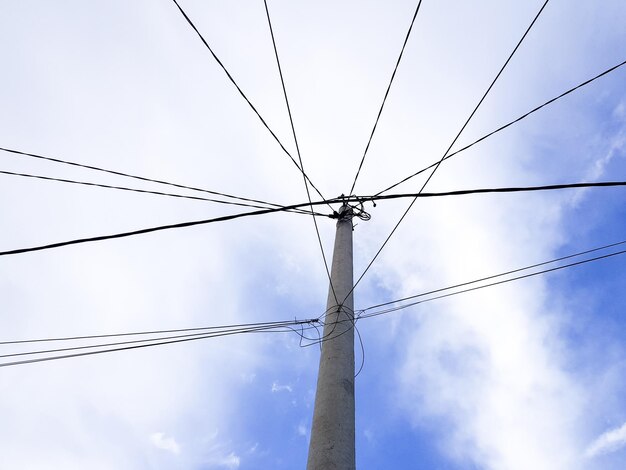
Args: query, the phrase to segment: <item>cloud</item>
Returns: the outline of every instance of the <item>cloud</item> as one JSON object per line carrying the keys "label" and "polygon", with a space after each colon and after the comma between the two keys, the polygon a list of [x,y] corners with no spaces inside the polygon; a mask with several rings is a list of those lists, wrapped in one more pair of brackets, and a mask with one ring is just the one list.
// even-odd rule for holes
{"label": "cloud", "polygon": [[589,445],[585,451],[585,456],[588,458],[592,458],[600,455],[614,452],[620,449],[626,445],[626,422],[623,425],[617,428],[606,431],[597,438]]}
{"label": "cloud", "polygon": [[210,465],[217,467],[221,467],[229,469],[235,469],[239,468],[241,462],[240,457],[233,452],[225,456],[217,457],[212,458],[209,462]]}
{"label": "cloud", "polygon": [[[0,76],[0,100],[7,111],[0,116],[0,145],[286,204],[305,199],[301,178],[211,60],[202,60],[202,46],[175,10],[143,0],[131,8],[122,0],[68,11],[42,3],[12,2],[10,14],[0,17],[0,46],[12,73]],[[245,451],[262,436],[262,452],[280,453],[289,469],[302,453],[296,445],[285,451],[284,433],[307,434],[298,412],[276,415],[276,437],[253,425],[272,397],[313,405],[314,372],[287,378],[297,357],[311,370],[318,369],[315,348],[299,349],[296,335],[288,357],[275,340],[264,350],[265,335],[247,335],[67,361],[3,371],[0,435],[6,467],[36,467],[62,449],[84,449],[59,456],[58,468],[127,468],[148,445],[154,453],[168,452],[196,467],[237,468],[262,453]],[[278,215],[68,248],[4,260],[0,264],[0,323],[7,339],[215,325],[316,316],[326,297],[327,281],[310,217]],[[559,333],[565,314],[549,304],[558,298],[544,281],[535,280],[418,308],[390,317],[397,330],[381,329],[369,338],[369,345],[393,344],[395,357],[368,355],[365,372],[394,374],[400,400],[375,403],[385,415],[395,405],[430,437],[440,435],[444,456],[468,460],[485,469],[571,469],[589,440],[577,441],[586,417],[599,418],[580,405],[586,393],[570,367],[571,348]],[[298,132],[308,174],[328,197],[346,191],[353,175],[381,96],[416,2],[372,2],[364,9],[312,3],[285,10],[280,31]],[[439,158],[536,9],[535,2],[457,2],[453,16],[443,1],[424,4],[355,190],[370,195]],[[381,290],[367,285],[375,272],[389,299],[549,258],[569,236],[560,224],[563,208],[550,197],[502,197],[448,201],[419,200],[359,287],[357,301],[381,302]],[[584,44],[604,44],[623,30],[608,5],[570,9],[552,3],[458,143],[465,144],[602,68],[599,62],[615,63]],[[1,192],[4,249],[222,215],[231,209],[203,203],[22,182],[2,178]],[[560,121],[564,139],[583,149],[587,137],[607,134],[573,127],[572,113],[551,107],[443,164],[426,190],[577,180],[594,177],[623,161],[624,133],[615,135],[611,145],[583,159],[562,150],[549,135]],[[291,135],[263,13],[231,2],[198,2],[191,14],[226,56],[230,70],[289,149]],[[355,234],[355,276],[372,257],[406,206],[381,202],[369,223],[359,221]],[[118,178],[32,163],[6,155],[5,169],[122,185]],[[582,28],[577,14],[601,24],[600,15],[612,17],[615,27],[603,26],[604,35]],[[598,94],[592,89],[559,102],[567,111]],[[321,239],[330,256],[334,224],[320,222]],[[208,448],[193,440],[219,426],[224,441],[211,437]],[[382,443],[392,431],[376,425],[375,440]],[[409,437],[408,423],[395,421],[393,431]],[[550,121],[539,134],[531,123],[541,118]],[[624,101],[614,110],[614,119],[624,119]],[[399,189],[419,189],[418,177]],[[553,146],[554,152],[536,152],[527,141],[542,149]],[[153,430],[176,429],[176,438]],[[250,406],[241,406],[243,394],[250,392]],[[585,165],[589,173],[570,171]]]}
{"label": "cloud", "polygon": [[293,390],[291,386],[289,385],[280,385],[276,382],[273,382],[271,389],[273,393],[277,392],[286,391],[291,393]]}
{"label": "cloud", "polygon": [[151,435],[150,438],[151,441],[154,446],[160,449],[168,451],[174,454],[180,454],[180,446],[176,440],[172,437],[166,436],[163,432],[158,432]]}

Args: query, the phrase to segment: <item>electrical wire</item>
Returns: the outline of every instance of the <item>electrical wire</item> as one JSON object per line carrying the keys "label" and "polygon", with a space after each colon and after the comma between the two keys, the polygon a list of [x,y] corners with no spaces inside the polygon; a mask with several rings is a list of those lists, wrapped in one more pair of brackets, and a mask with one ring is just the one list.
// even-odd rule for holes
{"label": "electrical wire", "polygon": [[359,341],[361,350],[361,364],[359,368],[354,377],[356,379],[363,369],[365,364],[365,350],[364,345],[361,334],[356,324],[356,321],[353,321],[353,325]]}
{"label": "electrical wire", "polygon": [[[291,326],[300,326],[304,329],[305,324],[312,325],[306,329],[317,328],[318,318],[309,320],[245,324],[216,327],[193,328],[172,330],[160,330],[102,335],[96,335],[11,341],[0,342],[0,344],[15,344],[29,342],[79,340],[96,338],[176,332],[211,329],[216,331],[147,339],[63,348],[32,351],[0,355],[0,358],[4,358],[38,354],[47,354],[97,348],[111,348],[102,350],[0,363],[2,367],[98,354],[194,340],[226,336],[235,334],[259,332],[286,328],[290,331],[295,331]],[[383,310],[370,313],[365,312],[384,306],[485,281],[571,258],[625,244],[625,240],[562,257],[475,280],[368,307],[359,311],[358,318],[352,314],[350,319],[334,322],[332,331],[320,339],[319,343],[335,339],[349,331],[349,328],[336,335],[332,335],[338,323],[351,322],[356,330],[362,348],[362,363],[354,378],[363,370],[365,359],[365,351],[361,335],[356,326],[356,320],[374,317],[387,314],[419,304],[531,277],[612,257],[626,253],[626,249],[619,251],[540,271],[474,287]],[[135,346],[125,346],[131,343]],[[124,346],[112,348],[113,346]]]}
{"label": "electrical wire", "polygon": [[[62,348],[48,349],[15,353],[4,354],[0,355],[0,358],[15,357],[30,355],[44,354],[80,350],[116,346],[130,344],[152,342],[159,340],[165,340],[201,336],[208,335],[207,331],[202,333],[194,333],[182,335],[178,335],[155,338],[140,339],[118,342],[106,343],[90,345],[77,346],[73,346]],[[225,330],[228,331],[240,331],[238,330]],[[248,330],[240,330],[244,332]],[[258,327],[261,328],[268,328],[266,327]]]}
{"label": "electrical wire", "polygon": [[386,90],[373,127],[368,140],[349,193],[348,194],[352,195],[358,178],[371,143],[388,96],[394,79],[403,55],[406,46],[408,41],[422,2],[422,0],[419,0],[404,41],[399,55]]}
{"label": "electrical wire", "polygon": [[[304,167],[296,132],[283,74],[278,52],[270,15],[267,0],[264,0],[264,4],[270,33],[278,70],[286,106],[299,162],[303,177],[304,184],[308,201],[309,201],[311,212],[313,212],[312,202],[307,180],[305,176]],[[316,218],[313,218],[314,227],[321,252],[324,266],[329,281],[330,287],[336,302],[339,303],[336,295],[321,238]]]}
{"label": "electrical wire", "polygon": [[[68,183],[110,189],[120,190],[148,194],[187,199],[204,201],[228,205],[232,205],[246,207],[261,209],[265,209],[268,207],[252,204],[220,200],[208,198],[170,193],[126,187],[109,185],[51,177],[39,175],[27,174],[0,170],[0,174],[38,179],[49,181]],[[298,209],[288,211],[291,212],[316,216],[325,216],[324,214],[316,213]]]}
{"label": "electrical wire", "polygon": [[231,195],[226,193],[170,182],[131,174],[115,170],[98,167],[42,155],[38,154],[30,153],[8,148],[0,147],[0,151],[26,157],[48,161],[65,165],[77,167],[115,175],[153,183],[161,184],[178,188],[201,192],[246,202],[260,204],[275,207],[284,207],[280,205],[260,200]]}
{"label": "electrical wire", "polygon": [[411,193],[386,195],[358,196],[359,201],[363,202],[399,199],[408,198],[427,198],[436,197],[457,196],[477,194],[502,193],[532,192],[568,189],[610,187],[617,187],[626,186],[626,181],[607,181],[603,182],[588,182],[570,183],[535,186],[505,187],[495,188],[482,188],[452,191],[428,193],[423,192],[417,193]]}
{"label": "electrical wire", "polygon": [[[483,95],[457,134],[423,184],[418,194],[422,192],[430,181],[447,155],[471,120],[513,57],[547,5],[550,0],[546,0],[543,4],[507,59],[496,75]],[[414,205],[418,198],[416,196],[409,205],[381,246],[351,289],[348,295],[353,291],[363,278],[389,241]]]}
{"label": "electrical wire", "polygon": [[[626,250],[622,250],[615,252],[567,264],[560,266],[502,280],[441,295],[423,300],[417,301],[380,311],[376,311],[371,313],[363,313],[367,311],[378,307],[374,306],[361,310],[358,319],[369,318],[387,314],[419,304],[453,296],[507,283],[576,266],[609,258],[620,255],[625,254]],[[433,293],[440,292],[498,277],[532,268],[532,266],[511,271],[464,283],[419,294],[396,301],[378,305],[380,306],[428,295]],[[565,259],[606,248],[602,247],[566,257],[560,259]],[[539,266],[558,261],[559,259],[538,264],[533,266]],[[626,242],[620,242],[606,247],[612,246],[625,243]]]}
{"label": "electrical wire", "polygon": [[256,108],[241,89],[225,66],[215,53],[198,29],[180,5],[177,0],[172,0],[187,22],[191,27],[211,54],[214,59],[222,69],[230,81],[235,87],[239,93],[257,116],[266,129],[267,129],[283,151],[290,159],[302,174],[304,178],[308,181],[322,199],[326,199],[308,177],[301,166],[296,161],[269,126]]}
{"label": "electrical wire", "polygon": [[[370,196],[354,196],[344,199],[346,203],[358,201],[359,205],[350,205],[354,212],[354,216],[368,221],[371,217],[362,207],[364,202],[420,197],[421,198],[493,193],[528,192],[578,188],[609,187],[626,186],[626,181],[608,181],[606,182],[587,182],[534,186],[517,187],[485,188],[429,193],[404,193],[388,195],[377,194]],[[112,189],[180,198],[205,201],[261,209],[267,209],[267,207],[200,197],[146,190],[73,180],[63,179],[37,175],[18,173],[0,170],[0,174],[38,179]],[[318,212],[299,209],[287,209],[284,211],[308,215],[336,218],[334,214],[330,216]],[[317,203],[310,202],[305,205],[320,205],[319,200]],[[326,200],[320,203],[326,205]],[[288,206],[277,206],[281,208]]]}
{"label": "electrical wire", "polygon": [[[26,248],[17,249],[0,252],[0,256],[19,254],[56,248],[71,245],[126,237],[159,231],[222,222],[252,216],[283,212],[304,207],[338,203],[371,201],[401,198],[414,198],[473,194],[484,193],[512,192],[550,190],[572,188],[595,187],[626,186],[626,182],[598,182],[594,183],[578,183],[532,187],[500,188],[488,188],[437,193],[426,193],[372,196],[346,198],[344,197],[327,200],[302,203],[279,208],[267,209],[230,215],[214,218],[153,227],[133,231],[72,240]],[[331,214],[326,217],[337,218],[337,214]],[[353,288],[348,295],[355,289]]]}
{"label": "electrical wire", "polygon": [[[174,339],[191,337],[204,336],[209,333],[205,330],[204,332],[196,333],[186,333],[188,334],[142,339],[137,339],[126,341],[66,347],[23,352],[4,354],[0,355],[1,359],[12,357],[17,357],[29,355],[46,354],[71,351],[98,348],[104,348],[129,344],[144,343]],[[234,328],[211,328],[219,330],[209,334],[220,334],[228,332],[250,332],[272,330],[293,325],[298,325],[308,323],[306,322],[295,322],[290,321],[279,324],[272,324]]]}
{"label": "electrical wire", "polygon": [[[444,159],[444,161],[468,149],[507,128],[521,121],[532,114],[566,96],[581,88],[606,75],[625,65],[626,61],[622,62],[583,82],[556,96],[525,113],[513,120],[486,134],[469,144],[447,155]],[[380,195],[394,188],[436,166],[437,166],[437,161],[430,165],[408,176],[396,183],[375,194]]]}
{"label": "electrical wire", "polygon": [[[192,337],[185,336],[174,339],[160,340],[147,344],[136,344],[129,346],[122,346],[108,349],[52,356],[0,363],[0,367],[6,367],[41,362],[64,359],[114,352],[131,350],[155,346],[192,341],[203,339],[227,336],[238,334],[259,332],[265,330],[270,330],[282,327],[270,326],[265,327],[256,327],[244,329],[229,330],[201,335],[195,335]],[[138,341],[126,342],[121,344],[136,343],[140,341],[150,341],[148,340],[140,340]],[[57,350],[60,352],[68,350],[67,348]]]}
{"label": "electrical wire", "polygon": [[[0,252],[0,256],[12,255],[57,248],[65,246],[105,240],[122,238],[159,231],[195,226],[227,221],[245,217],[275,213],[284,212],[290,209],[295,209],[308,206],[308,202],[280,208],[266,209],[229,215],[208,219],[199,220],[180,223],[156,226],[132,231],[92,237],[69,240],[50,244],[4,251]],[[313,204],[326,204],[327,200],[322,202]]]}
{"label": "electrical wire", "polygon": [[[285,324],[285,321],[277,321],[273,322],[263,322],[240,324],[235,324],[215,326],[186,328],[153,330],[131,332],[74,336],[53,337],[7,341],[0,341],[0,345],[29,344],[29,343],[50,342],[73,341],[107,338],[150,335],[177,333],[196,331],[231,329],[262,326],[281,326]],[[288,323],[316,323],[318,319],[298,320],[294,320]]]}

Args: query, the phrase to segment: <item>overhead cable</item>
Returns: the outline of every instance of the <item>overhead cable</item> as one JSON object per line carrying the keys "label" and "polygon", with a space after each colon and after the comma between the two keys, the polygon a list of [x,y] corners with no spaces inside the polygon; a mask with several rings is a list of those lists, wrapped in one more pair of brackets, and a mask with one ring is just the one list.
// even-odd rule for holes
{"label": "overhead cable", "polygon": [[[205,201],[215,203],[261,209],[265,209],[268,207],[254,204],[228,201],[202,197],[185,195],[148,190],[119,186],[108,185],[97,183],[88,182],[50,177],[40,175],[26,174],[0,170],[0,174],[38,179],[51,181],[90,186],[108,189],[120,190],[148,194],[187,199]],[[316,216],[326,216],[323,214],[316,213],[295,209],[288,212],[292,212]]]}
{"label": "overhead cable", "polygon": [[182,8],[177,0],[172,0],[187,22],[195,32],[215,60],[224,72],[230,81],[235,87],[239,93],[257,116],[266,129],[267,129],[283,151],[290,159],[302,174],[304,178],[308,181],[322,199],[325,198],[308,177],[301,166],[296,161],[269,126],[256,108],[241,89],[225,66],[215,53],[198,29],[186,13]]}
{"label": "overhead cable", "polygon": [[[497,133],[521,121],[532,114],[581,88],[606,75],[626,65],[626,61],[623,61],[618,64],[613,66],[599,74],[575,86],[525,113],[513,120],[486,134],[469,144],[445,156],[444,161],[466,150],[483,141]],[[430,165],[408,176],[375,194],[377,195],[383,194],[418,175],[419,175],[436,166],[439,162],[435,162]]]}
{"label": "overhead cable", "polygon": [[438,192],[429,193],[425,192],[417,193],[410,193],[386,195],[360,196],[357,198],[362,202],[388,200],[410,198],[424,198],[454,196],[458,196],[476,194],[503,193],[531,192],[567,189],[593,188],[604,187],[615,187],[626,186],[626,181],[606,181],[604,182],[586,182],[557,184],[537,186],[504,187],[496,188],[482,188],[462,190]]}
{"label": "overhead cable", "polygon": [[0,341],[0,345],[9,345],[48,342],[81,341],[85,340],[120,337],[153,335],[175,333],[184,333],[202,331],[232,329],[265,326],[281,326],[287,323],[306,323],[317,322],[317,319],[309,319],[307,320],[279,321],[224,325],[186,328],[153,330],[103,334],[98,334],[75,336],[66,336],[41,338],[4,341]]}
{"label": "overhead cable", "polygon": [[374,317],[390,313],[423,303],[499,285],[548,273],[605,259],[625,254],[626,250],[619,251],[551,268],[481,285],[421,300],[416,301],[382,310],[366,313],[368,310],[378,308],[382,306],[417,298],[444,291],[481,282],[537,267],[600,250],[613,246],[624,244],[626,241],[622,241],[617,243],[560,258],[553,260],[522,268],[459,284],[418,294],[408,297],[360,310],[357,319]]}
{"label": "overhead cable", "polygon": [[130,178],[142,181],[166,185],[178,188],[201,192],[246,202],[260,204],[275,207],[282,207],[281,205],[255,199],[232,195],[225,193],[196,187],[192,186],[165,181],[131,174],[115,170],[103,168],[85,164],[22,151],[8,148],[0,147],[0,151],[31,158],[54,162],[65,165],[83,168],[96,171]]}
{"label": "overhead cable", "polygon": [[413,26],[420,8],[422,0],[419,0],[405,38],[399,55],[394,68],[381,104],[368,140],[349,193],[348,194],[352,195],[358,178],[364,162],[371,143],[388,96],[394,79],[403,55],[406,46],[412,31]]}
{"label": "overhead cable", "polygon": [[[542,6],[506,60],[473,110],[440,159],[434,167],[417,194],[422,192],[430,181],[447,155],[484,101],[495,84],[529,33],[550,0],[545,0]],[[358,279],[348,294],[349,296],[366,274],[396,231],[418,199],[418,197],[415,197],[404,212],[390,233]]]}
{"label": "overhead cable", "polygon": [[[67,354],[48,356],[38,358],[0,363],[0,367],[5,367],[56,360],[87,356],[114,352],[131,350],[150,347],[191,341],[248,333],[262,332],[274,330],[285,327],[288,325],[274,326],[270,325],[265,327],[254,327],[238,329],[234,329],[209,333],[202,335],[179,337],[175,339],[159,340],[146,344],[139,344],[127,345],[105,349],[83,352]],[[295,322],[285,322],[295,325],[299,325],[303,322],[293,321]],[[136,343],[140,341],[134,341],[118,344]],[[58,351],[66,350],[69,348],[65,348]]]}
{"label": "overhead cable", "polygon": [[[290,105],[281,66],[269,11],[267,0],[264,0],[264,4],[270,33],[278,70],[289,119],[299,162],[303,177],[304,184],[311,211],[313,212],[312,202],[307,180],[305,176],[304,167],[296,132]],[[336,296],[328,264],[316,219],[313,215],[313,222],[325,269],[335,301],[338,303],[339,301]]]}
{"label": "overhead cable", "polygon": [[[63,347],[64,348],[55,348],[31,351],[25,351],[14,353],[0,354],[0,359],[4,359],[10,357],[17,357],[31,355],[48,354],[71,351],[100,348],[106,348],[130,344],[147,343],[182,338],[189,338],[202,336],[228,333],[249,332],[272,330],[294,325],[295,326],[306,323],[287,321],[274,324],[251,326],[244,326],[236,328],[210,328],[217,331],[207,331],[168,336],[155,337],[144,339],[137,339],[115,342]],[[284,330],[288,332],[293,330]]]}
{"label": "overhead cable", "polygon": [[[126,232],[112,234],[71,240],[43,245],[0,252],[0,256],[19,254],[36,251],[47,250],[70,245],[79,244],[112,239],[122,238],[159,231],[182,228],[199,225],[203,225],[231,220],[246,217],[282,212],[293,209],[309,206],[309,202],[280,208],[266,209],[229,215],[213,218],[180,223],[163,225]],[[327,200],[321,203],[326,204]]]}
{"label": "overhead cable", "polygon": [[[501,188],[488,188],[437,193],[426,193],[391,195],[356,197],[342,197],[321,201],[308,202],[282,207],[228,215],[215,218],[164,225],[108,235],[77,239],[27,248],[22,248],[0,252],[0,256],[11,255],[56,248],[71,245],[126,237],[159,231],[227,221],[247,217],[281,212],[306,207],[340,203],[344,204],[352,202],[361,203],[365,201],[371,201],[401,198],[413,198],[491,193],[497,193],[531,191],[540,191],[572,188],[597,187],[626,186],[626,181],[616,182],[576,183],[533,187]],[[327,217],[337,218],[334,214]]]}

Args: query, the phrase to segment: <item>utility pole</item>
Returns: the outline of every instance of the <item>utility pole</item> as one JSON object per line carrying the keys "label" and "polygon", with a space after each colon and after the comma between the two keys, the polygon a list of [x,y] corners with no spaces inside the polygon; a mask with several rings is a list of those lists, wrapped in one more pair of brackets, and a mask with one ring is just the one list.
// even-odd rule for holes
{"label": "utility pole", "polygon": [[352,208],[344,204],[339,211],[331,272],[331,283],[328,296],[319,369],[307,466],[307,470],[355,470],[355,441],[354,354],[354,324],[353,277]]}

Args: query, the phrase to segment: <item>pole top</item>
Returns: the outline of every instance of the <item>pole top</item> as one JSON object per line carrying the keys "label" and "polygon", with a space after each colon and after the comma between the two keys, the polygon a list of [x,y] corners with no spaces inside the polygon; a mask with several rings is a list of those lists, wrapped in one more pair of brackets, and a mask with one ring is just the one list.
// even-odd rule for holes
{"label": "pole top", "polygon": [[345,203],[340,207],[340,208],[338,212],[337,213],[337,217],[338,221],[346,220],[350,220],[352,219],[354,214],[353,209],[352,207]]}

